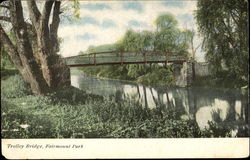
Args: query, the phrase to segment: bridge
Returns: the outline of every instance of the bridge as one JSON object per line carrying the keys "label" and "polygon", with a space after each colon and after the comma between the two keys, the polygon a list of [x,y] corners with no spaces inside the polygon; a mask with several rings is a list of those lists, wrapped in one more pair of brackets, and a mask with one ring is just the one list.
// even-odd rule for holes
{"label": "bridge", "polygon": [[174,52],[151,51],[140,51],[142,52],[136,51],[123,52],[119,51],[113,51],[111,52],[101,52],[81,55],[68,57],[64,58],[64,60],[67,66],[72,67],[77,67],[92,66],[103,65],[126,64],[130,64],[163,63],[170,63],[181,64],[180,67],[175,67],[174,72],[176,85],[179,86],[183,87],[190,86],[192,82],[192,75],[193,71],[192,67],[192,63],[190,63],[188,58],[187,56],[180,53]]}
{"label": "bridge", "polygon": [[186,62],[188,61],[188,57],[179,53],[175,52],[171,52],[151,51],[144,51],[140,52],[136,51],[125,52],[114,51],[110,52],[100,52],[68,57],[64,58],[65,61],[68,66],[71,67],[89,66],[104,65],[125,64],[132,64],[151,63],[181,63]]}

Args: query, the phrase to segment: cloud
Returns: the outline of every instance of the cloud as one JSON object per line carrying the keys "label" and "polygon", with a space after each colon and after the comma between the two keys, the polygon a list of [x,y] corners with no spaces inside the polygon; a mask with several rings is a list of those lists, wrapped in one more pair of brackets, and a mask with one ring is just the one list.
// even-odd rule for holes
{"label": "cloud", "polygon": [[113,20],[109,19],[104,19],[101,25],[103,28],[112,28],[117,27],[117,26]]}
{"label": "cloud", "polygon": [[143,12],[143,7],[141,3],[139,2],[125,2],[123,5],[123,9],[127,10],[131,10],[136,11],[140,13]]}
{"label": "cloud", "polygon": [[184,21],[182,22],[189,21],[194,21],[194,18],[192,14],[188,13],[184,14],[182,14],[175,17],[180,21]]}
{"label": "cloud", "polygon": [[76,38],[78,40],[85,40],[83,41],[88,40],[95,39],[97,36],[94,34],[89,33],[85,33],[82,35],[77,35]]}
{"label": "cloud", "polygon": [[94,17],[90,16],[86,16],[82,17],[80,21],[76,23],[79,25],[85,25],[89,24],[94,25],[99,25],[99,23]]}
{"label": "cloud", "polygon": [[145,27],[148,25],[146,23],[139,21],[135,20],[132,20],[128,21],[128,23],[129,26],[141,27]]}
{"label": "cloud", "polygon": [[[196,10],[196,1],[185,1],[181,7],[181,5],[177,6],[177,4],[167,5],[162,5],[163,1],[139,1],[133,2],[129,1],[124,2],[118,1],[98,1],[90,2],[90,1],[86,4],[103,4],[107,5],[111,8],[109,9],[92,10],[84,8],[80,8],[80,13],[81,19],[79,22],[75,22],[71,24],[64,25],[60,25],[58,35],[64,39],[63,43],[61,45],[61,51],[60,51],[63,56],[68,56],[77,55],[81,51],[85,51],[90,45],[94,46],[113,43],[120,39],[125,33],[127,29],[131,28],[137,31],[147,30],[150,31],[155,31],[156,27],[154,23],[155,19],[162,13],[170,13],[174,15],[178,21],[178,27],[186,29],[197,29],[193,16],[193,11]],[[81,4],[87,3],[83,1],[80,1]],[[95,34],[95,38],[90,36]],[[89,36],[85,35],[86,33],[90,34]],[[199,43],[198,39],[195,43]],[[199,56],[199,53],[196,54]]]}
{"label": "cloud", "polygon": [[167,7],[184,7],[185,6],[185,2],[181,1],[165,1],[161,3],[163,5]]}
{"label": "cloud", "polygon": [[102,3],[97,4],[99,3],[91,4],[93,3],[87,3],[89,4],[84,4],[80,5],[80,9],[81,8],[87,9],[93,11],[100,10],[111,9],[111,8],[109,5]]}
{"label": "cloud", "polygon": [[[64,26],[60,28],[59,29],[58,35],[64,39],[63,43],[61,45],[60,54],[64,57],[76,55],[81,51],[85,51],[89,46],[96,46],[109,43],[113,43],[117,41],[120,37],[122,37],[125,31],[123,29],[119,29],[107,28],[103,29],[102,27],[91,25],[83,25],[85,26],[78,25],[74,25],[68,26]],[[96,35],[95,39],[84,40],[77,36],[79,35],[83,35],[86,33],[92,34]],[[64,36],[65,37],[67,38],[65,40]]]}

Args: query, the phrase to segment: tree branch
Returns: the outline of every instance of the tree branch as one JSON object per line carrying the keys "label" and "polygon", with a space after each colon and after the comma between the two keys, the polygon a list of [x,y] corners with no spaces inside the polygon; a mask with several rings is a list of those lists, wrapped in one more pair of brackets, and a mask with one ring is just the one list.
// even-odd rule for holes
{"label": "tree branch", "polygon": [[9,6],[4,5],[0,5],[0,7],[4,8],[9,9]]}
{"label": "tree branch", "polygon": [[0,24],[0,39],[3,44],[5,49],[7,49],[8,53],[13,61],[13,62],[17,68],[22,68],[22,63],[17,50],[13,43],[12,43],[10,39]]}
{"label": "tree branch", "polygon": [[11,18],[9,17],[4,16],[0,16],[0,20],[8,22],[11,22]]}
{"label": "tree branch", "polygon": [[223,19],[222,22],[222,23],[226,29],[226,31],[229,36],[226,37],[230,40],[229,41],[235,50],[236,46],[236,45],[232,39],[233,36],[231,31],[230,30],[230,29],[226,24]]}
{"label": "tree branch", "polygon": [[37,7],[36,2],[34,0],[30,0],[28,1],[27,2],[27,3],[29,11],[29,15],[32,22],[36,29],[40,28],[39,27],[39,20],[41,16],[41,14]]}
{"label": "tree branch", "polygon": [[56,1],[54,4],[53,13],[53,17],[52,22],[50,26],[50,36],[51,42],[54,42],[53,47],[53,52],[58,52],[59,50],[59,46],[57,34],[60,21],[60,15],[59,17],[60,11],[60,7],[61,3],[60,1]]}
{"label": "tree branch", "polygon": [[40,30],[38,35],[40,39],[39,42],[42,47],[40,48],[44,51],[40,52],[44,54],[47,56],[49,56],[51,52],[50,47],[49,47],[51,44],[49,33],[50,33],[49,28],[49,24],[50,15],[54,1],[46,1],[44,5],[43,11],[42,14],[40,21]]}
{"label": "tree branch", "polygon": [[43,9],[42,15],[42,19],[41,20],[44,25],[46,24],[47,25],[49,21],[50,14],[52,9],[52,4],[53,6],[54,1],[46,1]]}
{"label": "tree branch", "polygon": [[51,32],[57,32],[58,27],[60,22],[60,17],[59,16],[60,12],[60,8],[61,2],[60,1],[56,1],[54,5],[53,12],[53,17],[51,25]]}

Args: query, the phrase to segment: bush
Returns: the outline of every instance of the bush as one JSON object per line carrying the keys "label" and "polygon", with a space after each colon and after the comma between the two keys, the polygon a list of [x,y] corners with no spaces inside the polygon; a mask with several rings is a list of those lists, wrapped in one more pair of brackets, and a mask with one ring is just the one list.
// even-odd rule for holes
{"label": "bush", "polygon": [[98,77],[102,77],[114,79],[127,80],[138,81],[136,82],[145,83],[155,84],[166,85],[174,85],[174,78],[173,73],[171,70],[171,66],[163,66],[155,65],[135,64],[130,64],[128,65],[123,65],[105,66],[85,67],[79,69],[81,70],[87,74],[94,75]]}
{"label": "bush", "polygon": [[8,98],[16,98],[21,97],[23,96],[32,94],[32,92],[30,86],[25,82],[21,76],[22,75],[17,74],[15,75],[10,77],[4,80],[1,80],[1,96]]}
{"label": "bush", "polygon": [[167,68],[159,67],[160,68],[155,68],[151,71],[148,73],[144,75],[137,78],[137,81],[141,83],[157,84],[164,85],[174,85],[174,78],[173,73],[169,70],[171,69]]}

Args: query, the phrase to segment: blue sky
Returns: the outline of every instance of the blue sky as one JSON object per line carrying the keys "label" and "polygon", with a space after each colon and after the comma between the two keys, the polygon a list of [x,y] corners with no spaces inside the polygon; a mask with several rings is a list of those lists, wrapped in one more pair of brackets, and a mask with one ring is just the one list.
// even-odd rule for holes
{"label": "blue sky", "polygon": [[[80,20],[76,22],[72,23],[67,22],[63,22],[59,28],[59,36],[65,39],[61,45],[61,49],[60,53],[64,56],[70,56],[77,55],[80,51],[84,51],[90,46],[114,43],[118,40],[123,36],[127,29],[133,29],[139,32],[140,31],[145,30],[154,31],[156,28],[154,24],[154,20],[161,14],[170,13],[175,16],[178,21],[178,27],[181,29],[185,29],[185,28],[197,30],[193,14],[196,7],[196,1],[177,1],[170,0],[166,1],[80,1]],[[197,39],[195,43],[199,43],[199,39]],[[202,55],[198,56],[202,59]]]}

